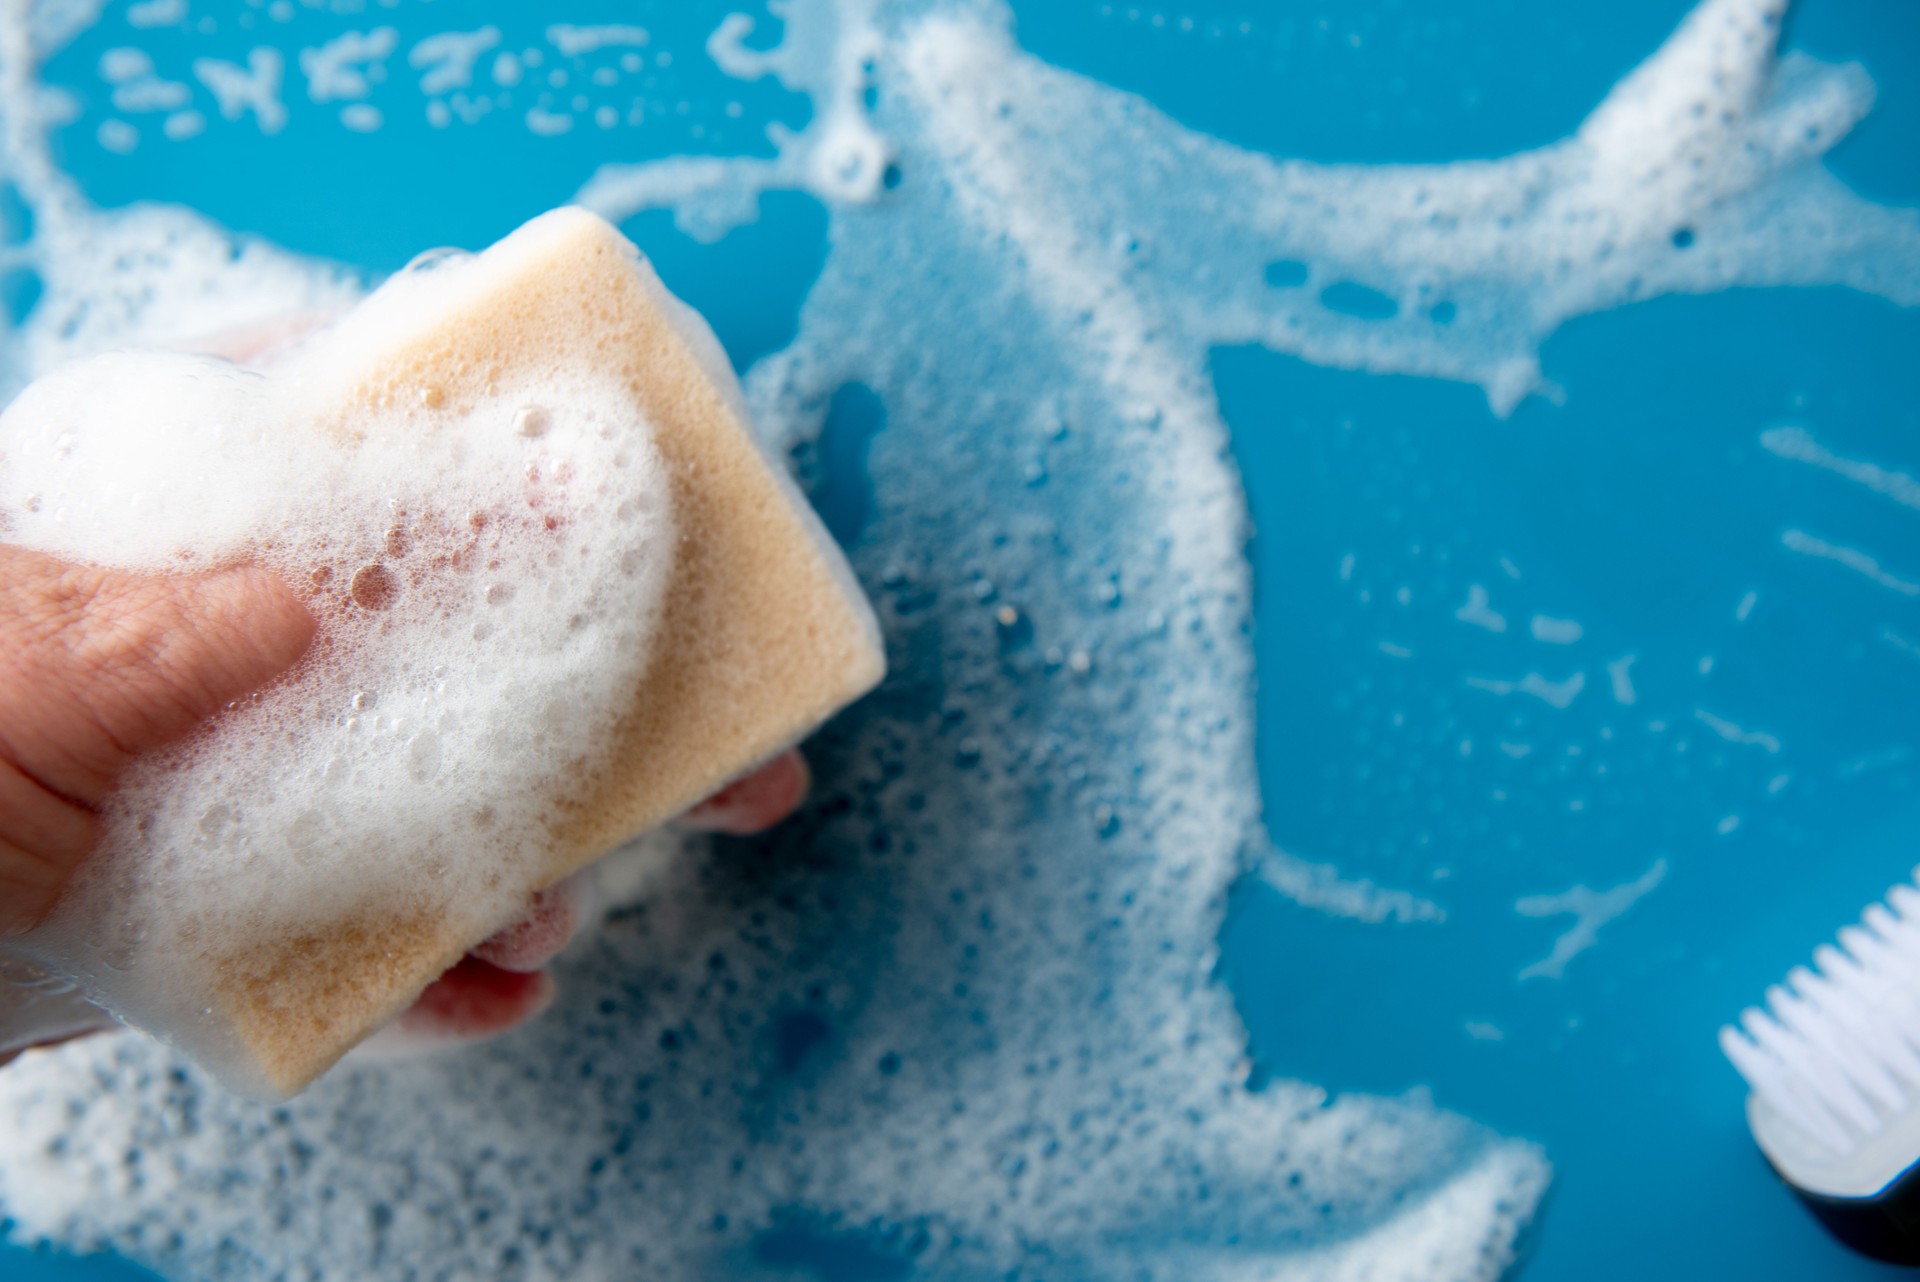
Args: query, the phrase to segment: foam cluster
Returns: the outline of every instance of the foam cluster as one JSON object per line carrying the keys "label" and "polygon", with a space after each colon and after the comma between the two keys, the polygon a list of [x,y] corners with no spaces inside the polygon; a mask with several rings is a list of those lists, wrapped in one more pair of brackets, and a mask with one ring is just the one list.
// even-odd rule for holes
{"label": "foam cluster", "polygon": [[[23,1238],[114,1248],[183,1277],[602,1279],[779,1276],[811,1263],[869,1277],[1118,1276],[1489,1281],[1504,1273],[1549,1179],[1545,1155],[1414,1098],[1376,1099],[1282,1078],[1246,1088],[1245,1034],[1215,967],[1226,889],[1265,845],[1253,759],[1245,510],[1206,366],[1208,344],[1257,341],[1321,364],[1466,379],[1503,406],[1535,385],[1537,344],[1568,316],[1656,293],[1788,280],[1839,282],[1875,262],[1895,294],[1912,219],[1875,212],[1800,155],[1741,171],[1733,194],[1687,188],[1696,243],[1672,244],[1669,207],[1603,263],[1564,251],[1566,200],[1639,201],[1630,184],[1573,182],[1634,138],[1605,129],[1551,156],[1444,166],[1332,167],[1274,160],[1196,135],[1136,98],[1037,62],[1007,38],[1012,14],[994,0],[790,0],[780,52],[756,53],[733,18],[714,34],[715,57],[735,75],[772,74],[813,101],[813,125],[778,139],[780,154],[688,157],[605,168],[580,198],[615,217],[665,207],[704,235],[751,216],[764,189],[805,186],[829,206],[831,248],[791,343],[749,379],[761,420],[800,446],[846,444],[856,383],[886,410],[868,454],[869,509],[846,522],[857,569],[875,591],[902,675],[811,746],[822,803],[764,842],[714,845],[663,832],[596,873],[648,868],[643,895],[563,967],[561,996],[542,1023],[459,1056],[347,1069],[272,1112],[246,1107],[143,1040],[95,1039],[22,1059],[0,1078],[0,1202]],[[1772,0],[1709,0],[1656,69],[1623,100],[1668,139],[1688,137],[1674,103],[1725,101],[1741,126],[1800,100],[1716,90],[1717,49],[1776,10]],[[1437,920],[1440,906],[1296,867],[1299,896],[1367,920]],[[247,300],[276,277],[187,256],[154,297]],[[128,291],[76,252],[42,260],[59,321]],[[1338,283],[1373,283],[1398,311],[1369,321],[1320,301]],[[61,225],[152,233],[151,210],[85,212]],[[1850,233],[1827,241],[1753,213],[1780,202]],[[1573,193],[1516,230],[1505,219],[1545,182]],[[1618,262],[1667,264],[1627,293]],[[1472,217],[1428,220],[1424,190]],[[1840,102],[1857,101],[1855,77],[1827,78]],[[1734,40],[1765,71],[1772,49]]]}
{"label": "foam cluster", "polygon": [[242,957],[357,922],[430,921],[454,935],[478,937],[515,914],[541,870],[553,800],[606,755],[613,728],[646,666],[673,557],[674,531],[668,473],[626,386],[585,363],[514,362],[443,387],[401,371],[382,385],[359,384],[360,353],[437,317],[484,262],[462,257],[403,273],[346,320],[259,372],[201,356],[123,352],[72,363],[33,383],[0,418],[0,507],[8,540],[66,558],[160,574],[249,562],[275,570],[319,620],[318,640],[289,676],[227,710],[205,734],[136,765],[107,808],[104,843],[64,896],[53,919],[22,944],[38,958],[80,978],[97,1000],[247,1083],[247,1060],[228,1044],[211,985]]}

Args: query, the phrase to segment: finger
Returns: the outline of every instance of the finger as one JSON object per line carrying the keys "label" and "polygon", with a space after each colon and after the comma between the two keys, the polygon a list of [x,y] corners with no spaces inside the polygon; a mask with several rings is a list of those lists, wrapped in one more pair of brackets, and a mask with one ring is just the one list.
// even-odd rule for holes
{"label": "finger", "polygon": [[565,881],[537,892],[527,912],[515,923],[471,950],[471,955],[506,970],[525,973],[537,972],[562,951],[571,940],[582,918],[580,879],[570,878]]}
{"label": "finger", "polygon": [[96,1034],[116,1026],[111,1020],[104,1020],[96,1026],[71,1032],[17,1049],[0,1052],[0,1068],[5,1067],[27,1051],[47,1049]]}
{"label": "finger", "polygon": [[792,748],[761,767],[724,788],[682,815],[679,822],[694,829],[734,835],[747,835],[768,829],[789,816],[804,800],[810,785],[810,776],[804,757]]}
{"label": "finger", "polygon": [[70,873],[92,848],[97,838],[99,820],[93,813],[49,792],[11,763],[0,758],[0,937],[32,928],[45,917]]}
{"label": "finger", "polygon": [[525,973],[507,970],[469,955],[429,986],[415,1004],[394,1022],[400,1034],[416,1040],[449,1041],[475,1040],[499,1034],[537,1015],[551,1003],[556,990],[552,979],[543,972]]}
{"label": "finger", "polygon": [[288,588],[266,571],[243,567],[193,577],[141,575],[76,564],[17,548],[0,546],[0,753],[51,791],[88,805],[98,805],[132,757],[174,741],[288,667],[304,652],[314,635],[315,621]]}

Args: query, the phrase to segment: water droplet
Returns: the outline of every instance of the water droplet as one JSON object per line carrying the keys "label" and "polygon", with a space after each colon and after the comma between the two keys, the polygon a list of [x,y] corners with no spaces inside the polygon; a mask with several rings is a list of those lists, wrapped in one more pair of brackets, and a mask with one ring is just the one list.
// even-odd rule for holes
{"label": "water droplet", "polygon": [[419,399],[422,406],[431,409],[441,408],[446,402],[445,390],[437,386],[429,385],[420,390]]}
{"label": "water droplet", "polygon": [[370,564],[356,570],[350,582],[349,591],[351,598],[356,605],[364,609],[373,611],[384,610],[391,604],[397,588],[392,576],[382,565]]}
{"label": "water droplet", "polygon": [[372,691],[362,690],[355,693],[350,700],[351,707],[357,712],[364,712],[376,706],[377,702],[377,697]]}
{"label": "water droplet", "polygon": [[289,849],[300,855],[309,854],[318,843],[326,828],[326,819],[318,810],[309,809],[297,816],[287,827],[284,834],[284,840]]}
{"label": "water droplet", "polygon": [[428,782],[438,774],[441,764],[441,747],[439,737],[431,732],[423,732],[412,740],[408,749],[408,773],[417,782]]}
{"label": "water droplet", "polygon": [[199,818],[197,826],[201,833],[210,838],[217,838],[233,817],[231,810],[226,804],[216,803],[205,810]]}
{"label": "water droplet", "polygon": [[515,430],[520,436],[528,438],[537,438],[545,434],[550,425],[549,415],[543,408],[536,406],[523,406],[516,413],[513,421]]}
{"label": "water droplet", "polygon": [[422,274],[453,265],[472,257],[471,253],[455,248],[442,247],[424,251],[413,258],[402,270],[402,274]]}
{"label": "water droplet", "polygon": [[487,586],[483,595],[487,604],[495,606],[501,605],[512,599],[514,589],[508,584],[496,582]]}

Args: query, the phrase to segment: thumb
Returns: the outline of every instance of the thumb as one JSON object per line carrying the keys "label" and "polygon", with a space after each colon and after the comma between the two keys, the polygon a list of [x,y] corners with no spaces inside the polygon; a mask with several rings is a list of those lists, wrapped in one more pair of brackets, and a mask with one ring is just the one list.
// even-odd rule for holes
{"label": "thumb", "polygon": [[243,566],[199,575],[143,575],[73,563],[0,544],[0,932],[27,927],[44,916],[72,869],[91,848],[98,828],[94,813],[133,758],[177,740],[226,706],[285,670],[305,651],[315,631],[314,621],[290,590],[269,572]]}

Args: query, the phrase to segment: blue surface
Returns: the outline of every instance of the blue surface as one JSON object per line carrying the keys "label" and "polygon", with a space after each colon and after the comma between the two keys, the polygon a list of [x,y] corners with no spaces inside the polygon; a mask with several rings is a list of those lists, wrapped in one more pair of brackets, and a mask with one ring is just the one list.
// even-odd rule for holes
{"label": "blue surface", "polygon": [[[1532,400],[1501,421],[1473,387],[1330,371],[1253,349],[1217,351],[1213,369],[1254,515],[1260,764],[1271,832],[1286,850],[1444,901],[1446,925],[1361,926],[1312,915],[1257,884],[1237,895],[1224,956],[1260,1071],[1380,1093],[1427,1087],[1440,1104],[1544,1144],[1558,1174],[1523,1273],[1532,1280],[1892,1277],[1834,1247],[1773,1183],[1743,1130],[1740,1084],[1718,1054],[1714,1031],[1920,858],[1920,661],[1875,640],[1882,627],[1920,638],[1920,603],[1780,548],[1782,530],[1802,527],[1920,570],[1920,515],[1759,448],[1764,427],[1800,421],[1836,453],[1920,472],[1920,314],[1840,291],[1766,292],[1659,301],[1571,323],[1542,353],[1565,403]],[[1042,57],[1146,95],[1187,123],[1251,147],[1327,161],[1437,160],[1499,155],[1562,138],[1682,17],[1681,0],[1628,0],[1591,11],[1519,0],[1414,0],[1167,11],[1254,28],[1229,42],[1127,19],[1126,5],[1018,3],[1021,42]],[[481,244],[571,194],[605,149],[592,132],[539,140],[507,122],[439,135],[410,120],[362,137],[299,104],[285,133],[269,142],[233,132],[119,158],[95,146],[93,106],[62,137],[63,160],[100,203],[177,200],[291,248],[389,270],[429,243]],[[671,286],[708,314],[740,365],[781,346],[824,251],[825,215],[806,197],[768,199],[760,222],[698,247],[657,216],[628,225]],[[1920,203],[1920,7],[1869,0],[1806,0],[1788,39],[1827,58],[1863,60],[1881,90],[1875,112],[1833,156],[1834,169],[1866,196]],[[1668,878],[1555,980],[1518,980],[1567,923],[1516,915],[1516,896],[1628,882],[1664,857]],[[825,447],[830,521],[857,530],[870,407],[848,403]],[[726,85],[750,110],[731,136],[694,136],[672,122],[638,136],[656,153],[752,148],[765,119],[802,113],[778,87]],[[1512,675],[1533,665],[1551,678],[1586,669],[1588,692],[1564,713],[1463,688],[1461,672]],[[684,93],[722,93],[697,51],[727,5],[646,6],[656,39],[687,50]],[[30,1281],[135,1277],[125,1266],[0,1251],[0,1277]],[[116,9],[47,71],[85,92],[101,50],[131,38]],[[431,27],[545,22],[546,10],[441,0]],[[1498,637],[1454,620],[1469,583],[1485,584],[1514,627]],[[1586,635],[1560,655],[1518,636],[1533,613],[1580,620]],[[1778,758],[1716,739],[1694,708],[1778,735]],[[1632,652],[1638,703],[1610,700],[1602,664]],[[792,1263],[831,1278],[860,1270],[793,1243]],[[572,3],[579,21],[635,8]],[[1471,877],[1476,894],[1451,894],[1438,872]],[[302,12],[318,35],[342,23]]]}

